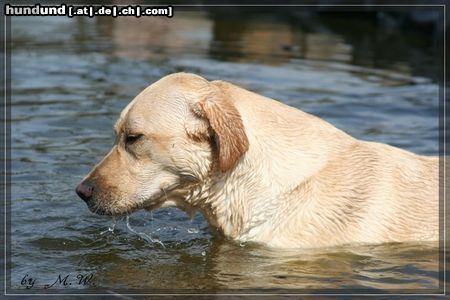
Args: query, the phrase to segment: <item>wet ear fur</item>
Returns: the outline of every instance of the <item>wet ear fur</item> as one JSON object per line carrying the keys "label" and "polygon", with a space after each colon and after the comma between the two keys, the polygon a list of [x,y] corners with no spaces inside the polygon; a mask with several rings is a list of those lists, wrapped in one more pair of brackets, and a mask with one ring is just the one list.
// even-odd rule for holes
{"label": "wet ear fur", "polygon": [[222,172],[226,172],[234,166],[239,158],[249,149],[249,143],[240,114],[233,104],[226,96],[220,88],[216,86],[212,86],[213,90],[208,96],[195,103],[191,106],[192,110],[196,116],[206,120],[208,122],[213,134],[213,140],[218,151],[219,166]]}

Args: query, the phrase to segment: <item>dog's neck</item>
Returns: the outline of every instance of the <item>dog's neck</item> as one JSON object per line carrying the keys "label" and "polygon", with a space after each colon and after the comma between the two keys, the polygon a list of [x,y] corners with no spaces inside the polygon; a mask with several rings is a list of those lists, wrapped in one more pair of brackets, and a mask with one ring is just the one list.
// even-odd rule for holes
{"label": "dog's neck", "polygon": [[245,172],[245,162],[242,162],[234,168],[233,172],[228,172],[225,174],[217,173],[209,177],[200,183],[195,185],[185,197],[184,202],[188,205],[183,208],[189,212],[189,210],[199,210],[207,220],[210,226],[217,229],[225,235],[234,239],[245,240],[252,228],[259,228],[261,224],[271,218],[270,213],[274,211],[269,208],[262,205],[264,203],[270,203],[270,201],[257,203],[256,195],[260,195],[259,179],[255,177],[255,173],[249,172]]}
{"label": "dog's neck", "polygon": [[189,212],[199,210],[207,220],[210,226],[218,230],[227,236],[236,237],[239,235],[240,228],[244,221],[240,213],[235,211],[234,207],[237,199],[233,192],[226,188],[226,180],[222,185],[222,190],[218,186],[218,182],[221,182],[221,180],[216,181],[214,177],[213,178],[209,178],[193,186],[184,200],[188,206],[183,208]]}

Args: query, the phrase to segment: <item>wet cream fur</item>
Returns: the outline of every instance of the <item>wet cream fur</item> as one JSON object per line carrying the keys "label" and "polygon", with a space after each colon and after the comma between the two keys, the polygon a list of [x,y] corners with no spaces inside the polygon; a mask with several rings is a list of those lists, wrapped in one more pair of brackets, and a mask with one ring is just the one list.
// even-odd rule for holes
{"label": "wet cream fur", "polygon": [[[421,156],[384,144],[357,140],[322,119],[223,81],[208,81],[194,74],[176,73],[165,77],[148,87],[124,109],[115,127],[117,138],[113,150],[86,176],[96,184],[92,210],[106,214],[121,215],[143,208],[178,207],[190,213],[200,210],[211,225],[233,240],[256,242],[279,248],[326,247],[352,243],[375,243],[438,240],[438,158]],[[128,134],[143,134],[142,138],[130,145],[125,142]]]}

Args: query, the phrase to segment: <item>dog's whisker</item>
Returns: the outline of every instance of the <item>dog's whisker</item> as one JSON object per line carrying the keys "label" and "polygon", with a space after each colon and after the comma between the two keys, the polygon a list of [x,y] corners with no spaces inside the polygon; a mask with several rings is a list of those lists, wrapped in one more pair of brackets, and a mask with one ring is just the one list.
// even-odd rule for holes
{"label": "dog's whisker", "polygon": [[163,187],[161,188],[164,193],[165,196],[165,200],[168,201],[168,198],[165,190]]}
{"label": "dog's whisker", "polygon": [[93,212],[95,215],[98,211],[99,207],[96,203],[93,207],[94,208]]}

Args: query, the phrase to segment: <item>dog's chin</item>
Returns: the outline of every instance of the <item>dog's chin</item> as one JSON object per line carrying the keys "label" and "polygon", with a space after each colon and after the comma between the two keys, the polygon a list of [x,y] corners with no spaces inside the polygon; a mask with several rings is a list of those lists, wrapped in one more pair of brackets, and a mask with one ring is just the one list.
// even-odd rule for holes
{"label": "dog's chin", "polygon": [[132,209],[120,210],[108,208],[99,207],[94,205],[88,205],[89,210],[93,213],[99,215],[105,216],[120,217],[128,215],[137,210],[138,209]]}
{"label": "dog's chin", "polygon": [[142,201],[131,202],[132,204],[125,206],[120,207],[118,206],[112,206],[104,207],[96,205],[95,201],[88,203],[88,207],[90,211],[98,215],[101,215],[117,217],[122,217],[143,209],[150,211],[154,210],[161,207],[171,207],[170,203],[172,203],[172,201],[168,199],[167,193],[174,191],[170,189],[168,192],[164,192],[158,193],[152,196],[146,200]]}
{"label": "dog's chin", "polygon": [[117,217],[123,217],[137,211],[145,208],[145,205],[142,203],[138,203],[133,205],[120,207],[116,207],[112,206],[104,207],[93,204],[88,204],[88,207],[91,212],[98,215]]}

